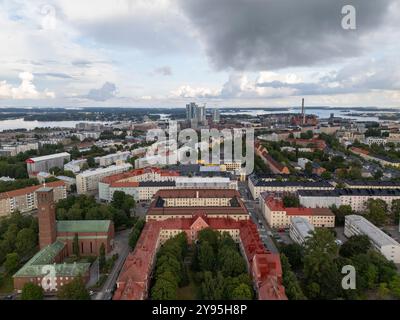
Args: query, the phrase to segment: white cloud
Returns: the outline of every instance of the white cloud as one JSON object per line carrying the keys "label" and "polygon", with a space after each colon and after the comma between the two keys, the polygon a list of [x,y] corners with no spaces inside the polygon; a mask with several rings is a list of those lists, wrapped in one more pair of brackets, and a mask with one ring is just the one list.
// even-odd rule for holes
{"label": "white cloud", "polygon": [[36,88],[33,82],[34,78],[33,74],[29,72],[23,72],[19,74],[19,78],[21,79],[21,83],[18,87],[14,87],[5,81],[0,81],[0,99],[13,99],[17,100],[26,99],[43,99],[50,98],[55,99],[55,93],[50,91],[46,88],[43,92],[39,92]]}

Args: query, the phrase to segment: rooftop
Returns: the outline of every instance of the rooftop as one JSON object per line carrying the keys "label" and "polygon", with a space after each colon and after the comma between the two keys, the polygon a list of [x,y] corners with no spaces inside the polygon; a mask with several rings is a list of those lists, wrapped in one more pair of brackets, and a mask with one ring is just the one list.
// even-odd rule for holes
{"label": "rooftop", "polygon": [[291,220],[291,222],[293,226],[300,234],[303,239],[304,239],[309,236],[312,231],[314,231],[314,226],[310,224],[308,220],[304,218],[300,217],[293,217]]}
{"label": "rooftop", "polygon": [[369,221],[363,217],[358,215],[349,215],[345,217],[346,223],[348,221],[357,226],[357,227],[362,233],[366,235],[376,244],[381,247],[389,245],[390,246],[400,246],[400,244],[373,224]]}
{"label": "rooftop", "polygon": [[107,233],[110,227],[111,221],[109,220],[71,220],[67,221],[57,221],[57,232],[60,233]]}
{"label": "rooftop", "polygon": [[61,241],[57,241],[52,244],[46,247],[41,250],[28,261],[13,277],[29,277],[44,276],[42,268],[49,265],[54,266],[56,271],[56,276],[76,276],[88,272],[90,267],[90,263],[59,264],[53,264],[56,258],[64,248],[65,244]]}
{"label": "rooftop", "polygon": [[66,157],[70,157],[70,154],[65,152],[61,153],[59,153],[50,155],[42,156],[28,159],[27,162],[32,162],[36,163],[37,162],[49,160],[57,158]]}
{"label": "rooftop", "polygon": [[83,172],[76,177],[88,177],[99,174],[111,172],[115,170],[124,169],[131,167],[132,167],[132,165],[128,163],[126,163],[119,165],[115,165],[104,168],[100,168],[92,170],[88,170]]}
{"label": "rooftop", "polygon": [[[30,194],[36,192],[40,189],[43,189],[43,185],[35,185],[37,186],[33,186],[15,190],[6,192],[0,193],[0,200],[2,199],[6,199],[21,196],[26,194]],[[54,182],[46,183],[46,187],[47,189],[51,188],[55,188],[65,186],[65,183],[62,181],[56,181]]]}

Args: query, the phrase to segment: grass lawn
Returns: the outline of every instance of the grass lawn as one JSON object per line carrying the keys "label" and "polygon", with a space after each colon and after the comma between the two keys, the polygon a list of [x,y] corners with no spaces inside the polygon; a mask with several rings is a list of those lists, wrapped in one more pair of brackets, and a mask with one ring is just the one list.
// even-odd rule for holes
{"label": "grass lawn", "polygon": [[13,280],[12,276],[5,276],[3,280],[3,283],[1,287],[0,285],[0,294],[8,294],[13,293],[14,288],[13,284]]}
{"label": "grass lawn", "polygon": [[196,300],[197,298],[198,287],[196,285],[193,279],[193,275],[192,271],[189,270],[188,274],[190,282],[189,283],[187,286],[180,288],[178,288],[177,295],[177,299],[180,300]]}

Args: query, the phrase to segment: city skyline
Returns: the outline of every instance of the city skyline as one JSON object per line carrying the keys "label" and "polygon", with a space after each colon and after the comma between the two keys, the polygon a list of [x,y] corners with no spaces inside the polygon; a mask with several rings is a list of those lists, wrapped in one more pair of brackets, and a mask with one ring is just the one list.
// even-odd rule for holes
{"label": "city skyline", "polygon": [[[308,0],[301,3],[290,1],[198,1],[100,1],[27,1],[5,0],[0,5],[0,38],[5,45],[0,48],[0,107],[183,107],[194,100],[201,105],[206,102],[211,107],[285,107],[297,105],[305,96],[307,106],[400,107],[399,48],[397,41],[400,29],[396,16],[400,10],[400,5],[393,0],[375,1],[333,1]],[[341,25],[342,7],[348,3],[356,8],[356,30],[344,30]]]}

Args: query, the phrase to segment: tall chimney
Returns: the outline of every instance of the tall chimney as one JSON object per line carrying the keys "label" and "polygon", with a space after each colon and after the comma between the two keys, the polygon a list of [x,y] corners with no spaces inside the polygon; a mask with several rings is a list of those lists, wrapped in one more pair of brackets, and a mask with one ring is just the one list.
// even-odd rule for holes
{"label": "tall chimney", "polygon": [[306,121],[305,108],[305,100],[303,97],[302,102],[302,125],[305,125]]}

